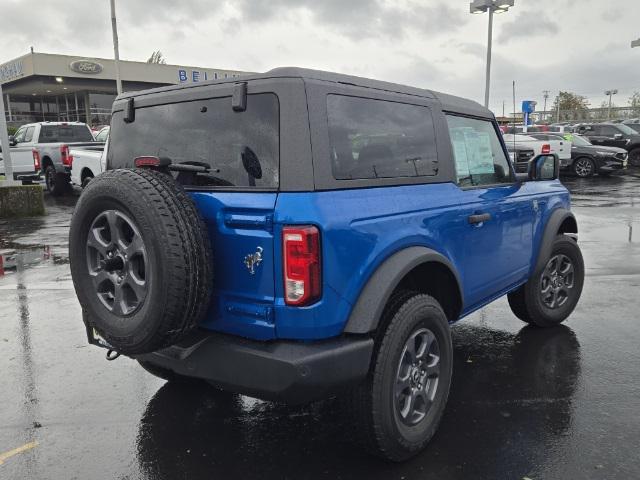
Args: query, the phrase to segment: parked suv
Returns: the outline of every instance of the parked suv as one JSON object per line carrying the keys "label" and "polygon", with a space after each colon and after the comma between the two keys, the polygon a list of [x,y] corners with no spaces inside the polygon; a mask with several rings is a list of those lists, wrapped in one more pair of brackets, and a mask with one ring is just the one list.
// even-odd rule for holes
{"label": "parked suv", "polygon": [[584,267],[567,190],[558,180],[558,158],[553,155],[537,156],[529,173],[515,174],[492,112],[474,102],[436,92],[343,75],[287,67],[239,80],[176,86],[123,94],[114,102],[106,171],[90,182],[78,201],[69,230],[71,271],[90,342],[107,348],[109,358],[128,354],[154,375],[172,380],[188,377],[203,379],[225,391],[296,403],[339,394],[350,414],[356,435],[373,453],[398,462],[420,451],[433,435],[444,412],[451,380],[453,360],[450,325],[505,294],[516,316],[533,325],[550,328],[566,319],[575,308],[583,287]]}
{"label": "parked suv", "polygon": [[577,132],[587,137],[593,145],[597,145],[616,147],[625,149],[629,153],[628,158],[629,164],[633,166],[640,166],[640,134],[626,124],[602,123],[600,124],[585,124],[581,125],[577,128]]}

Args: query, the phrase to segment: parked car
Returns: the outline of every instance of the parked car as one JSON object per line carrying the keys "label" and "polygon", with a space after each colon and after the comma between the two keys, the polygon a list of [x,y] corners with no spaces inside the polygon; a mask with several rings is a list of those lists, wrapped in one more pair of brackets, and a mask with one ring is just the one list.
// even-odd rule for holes
{"label": "parked car", "polygon": [[[531,135],[517,134],[515,135],[507,134],[503,136],[506,144],[525,149],[532,149],[535,153],[534,157],[543,154],[553,154],[557,155],[560,161],[560,167],[568,167],[571,163],[571,142],[561,138],[555,138],[552,140],[541,141]],[[528,171],[528,165],[522,164],[516,164],[517,172],[524,172]]]}
{"label": "parked car", "polygon": [[584,268],[568,191],[558,180],[559,159],[553,154],[537,156],[528,174],[515,174],[493,113],[473,101],[426,90],[326,72],[287,68],[242,78],[124,93],[114,101],[106,171],[91,181],[78,200],[71,222],[69,248],[71,272],[90,342],[108,349],[108,359],[128,354],[154,375],[171,380],[198,377],[226,391],[296,404],[337,394],[343,397],[357,437],[378,455],[398,462],[419,453],[432,436],[444,412],[451,381],[453,358],[450,324],[506,294],[516,317],[543,328],[560,324],[573,312],[583,287]]}
{"label": "parked car", "polygon": [[631,166],[640,166],[640,134],[626,124],[601,123],[599,124],[586,124],[580,125],[577,132],[587,137],[593,145],[617,147],[625,149],[628,153],[628,161]]}
{"label": "parked car", "polygon": [[[564,167],[580,177],[589,177],[595,174],[604,175],[609,175],[613,172],[623,170],[627,167],[628,155],[627,151],[618,147],[597,146],[593,145],[586,137],[576,134],[570,134],[572,143],[571,152],[572,161],[571,165]],[[530,135],[543,141],[566,138],[558,135],[538,133]]]}
{"label": "parked car", "polygon": [[510,158],[513,163],[516,172],[521,173],[528,173],[530,168],[531,163],[536,156],[535,150],[529,146],[524,146],[516,144],[514,146],[513,142],[506,143],[506,145]]}
{"label": "parked car", "polygon": [[640,133],[640,119],[635,119],[631,120],[627,120],[623,122],[623,124],[631,128],[637,132]]}

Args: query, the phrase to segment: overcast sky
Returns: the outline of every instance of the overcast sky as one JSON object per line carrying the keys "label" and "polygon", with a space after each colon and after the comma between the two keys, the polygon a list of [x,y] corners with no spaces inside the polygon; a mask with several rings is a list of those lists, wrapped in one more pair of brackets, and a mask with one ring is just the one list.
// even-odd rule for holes
{"label": "overcast sky", "polygon": [[[342,72],[437,90],[483,101],[488,15],[469,15],[469,0],[117,0],[121,59],[145,61],[154,50],[160,49],[169,63],[176,64],[255,71],[264,71],[277,66],[298,66]],[[542,109],[542,90],[551,90],[550,103],[560,88],[589,97],[592,106],[600,106],[606,89],[617,88],[620,92],[613,102],[621,106],[626,105],[630,94],[640,88],[640,48],[631,50],[630,40],[640,37],[640,0],[516,0],[514,9],[494,17],[494,48],[490,107],[500,116],[504,100],[509,113],[512,109],[511,81],[515,80],[518,106],[523,99],[537,100]],[[84,56],[109,57],[113,55],[108,0],[0,0],[0,63],[24,54],[33,46],[36,51]]]}

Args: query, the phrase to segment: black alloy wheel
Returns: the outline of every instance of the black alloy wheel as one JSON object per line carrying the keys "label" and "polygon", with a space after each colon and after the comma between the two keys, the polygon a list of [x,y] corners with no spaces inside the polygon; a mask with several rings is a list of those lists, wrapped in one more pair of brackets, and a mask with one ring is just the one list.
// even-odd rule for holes
{"label": "black alloy wheel", "polygon": [[547,264],[541,277],[540,288],[541,301],[550,309],[556,309],[562,307],[568,300],[571,296],[575,283],[575,270],[572,262],[570,258],[563,254],[558,254],[551,257]]}
{"label": "black alloy wheel", "polygon": [[595,172],[595,167],[594,163],[591,159],[584,157],[576,159],[573,165],[573,168],[576,175],[583,178],[592,176]]}
{"label": "black alloy wheel", "polygon": [[408,425],[416,425],[426,416],[433,403],[437,391],[440,369],[440,350],[437,338],[430,329],[420,328],[408,338],[401,355],[396,378],[395,394],[396,408],[402,422]]}
{"label": "black alloy wheel", "polygon": [[628,155],[628,161],[629,165],[636,167],[640,167],[640,148],[636,148],[632,150],[631,150]]}
{"label": "black alloy wheel", "polygon": [[145,244],[134,221],[122,212],[117,210],[107,210],[102,212],[95,218],[90,227],[86,243],[87,264],[95,294],[102,304],[112,313],[120,317],[128,316],[138,309],[147,296],[148,287],[147,276],[149,269]]}

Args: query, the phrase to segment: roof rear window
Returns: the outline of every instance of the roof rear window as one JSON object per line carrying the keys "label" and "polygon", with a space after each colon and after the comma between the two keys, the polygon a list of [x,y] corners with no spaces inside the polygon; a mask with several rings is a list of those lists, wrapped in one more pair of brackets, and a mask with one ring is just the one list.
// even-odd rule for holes
{"label": "roof rear window", "polygon": [[116,112],[112,118],[108,156],[109,168],[132,168],[135,157],[144,156],[168,157],[173,164],[189,164],[210,167],[207,172],[196,174],[189,172],[173,173],[183,185],[193,187],[250,187],[270,189],[277,188],[279,179],[279,107],[277,95],[270,93],[248,95],[246,111],[238,112],[232,109],[231,97],[225,97],[135,108],[135,121],[125,124],[123,112]]}
{"label": "roof rear window", "polygon": [[90,142],[94,140],[89,128],[85,125],[42,125],[39,138],[39,143],[62,143],[85,142]]}

